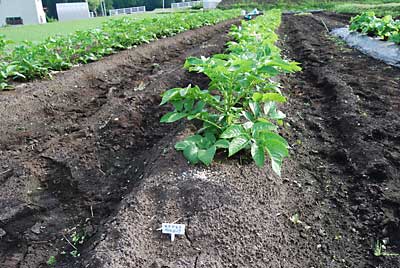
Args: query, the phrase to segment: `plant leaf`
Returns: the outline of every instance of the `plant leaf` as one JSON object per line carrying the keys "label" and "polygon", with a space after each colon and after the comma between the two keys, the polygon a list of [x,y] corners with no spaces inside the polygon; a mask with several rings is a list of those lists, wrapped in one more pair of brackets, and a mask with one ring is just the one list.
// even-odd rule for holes
{"label": "plant leaf", "polygon": [[201,135],[195,134],[197,135],[193,135],[191,136],[186,138],[185,140],[190,141],[196,143],[200,143],[203,137]]}
{"label": "plant leaf", "polygon": [[264,165],[265,159],[265,153],[263,147],[259,146],[258,146],[256,142],[253,142],[251,148],[251,152],[252,158],[253,158],[255,162],[258,167],[262,167]]}
{"label": "plant leaf", "polygon": [[226,129],[221,135],[220,137],[226,139],[237,137],[245,133],[245,132],[244,128],[240,125],[232,125]]}
{"label": "plant leaf", "polygon": [[215,143],[216,141],[216,139],[214,134],[210,132],[206,132],[204,135],[206,139],[207,138],[211,143]]}
{"label": "plant leaf", "polygon": [[198,157],[201,162],[208,166],[209,165],[210,165],[213,160],[216,150],[216,146],[212,146],[206,150],[199,150],[198,153]]}
{"label": "plant leaf", "polygon": [[254,120],[254,116],[248,111],[243,111],[242,114],[247,120],[252,121]]}
{"label": "plant leaf", "polygon": [[175,149],[179,151],[179,150],[183,150],[192,143],[192,142],[185,140],[181,141],[180,141],[176,143],[174,147],[175,147]]}
{"label": "plant leaf", "polygon": [[221,148],[225,149],[229,148],[229,144],[230,144],[228,140],[223,139],[219,139],[214,145],[217,147],[215,148]]}
{"label": "plant leaf", "polygon": [[228,158],[229,157],[235,154],[244,148],[248,145],[250,141],[249,140],[246,136],[240,136],[235,138],[230,142],[228,150],[229,150]]}
{"label": "plant leaf", "polygon": [[254,124],[252,121],[249,121],[242,124],[242,126],[245,127],[243,128],[247,130],[252,128]]}
{"label": "plant leaf", "polygon": [[184,113],[174,112],[170,112],[166,114],[160,119],[161,124],[162,123],[170,123],[174,122],[183,118],[188,114]]}
{"label": "plant leaf", "polygon": [[276,133],[272,132],[264,132],[262,138],[265,140],[273,140],[273,139],[277,140],[281,143],[284,144],[284,145],[287,149],[289,146],[287,142],[283,137]]}
{"label": "plant leaf", "polygon": [[252,130],[253,136],[257,134],[258,132],[263,131],[263,132],[268,131],[268,132],[273,131],[277,129],[277,126],[269,122],[263,122],[259,121],[259,122],[254,123]]}
{"label": "plant leaf", "polygon": [[198,155],[198,150],[197,146],[193,143],[190,144],[190,145],[186,147],[183,151],[183,153],[185,157],[189,162],[193,164],[197,164],[199,162]]}
{"label": "plant leaf", "polygon": [[286,117],[285,114],[278,110],[277,111],[276,102],[270,101],[269,101],[264,104],[264,113],[271,119],[277,120],[282,119],[283,119]]}
{"label": "plant leaf", "polygon": [[266,93],[264,94],[263,95],[262,100],[265,101],[272,101],[279,102],[281,103],[286,102],[286,98],[285,97],[278,93]]}
{"label": "plant leaf", "polygon": [[179,95],[179,90],[180,92],[181,88],[174,88],[172,89],[171,89],[167,91],[162,94],[162,100],[160,104],[160,106],[165,104],[166,103],[175,96],[178,95]]}
{"label": "plant leaf", "polygon": [[249,106],[252,112],[256,118],[259,117],[260,112],[261,110],[259,104],[256,102],[254,102],[250,101],[249,104]]}
{"label": "plant leaf", "polygon": [[288,156],[288,153],[287,146],[279,140],[275,139],[267,139],[265,142],[265,148],[267,151],[270,157],[271,161],[271,165],[274,172],[279,176],[281,176],[281,168],[282,162],[284,157]]}
{"label": "plant leaf", "polygon": [[271,77],[276,75],[279,74],[279,71],[275,68],[271,66],[265,66],[267,65],[260,67],[258,70],[259,72],[269,74],[267,75]]}

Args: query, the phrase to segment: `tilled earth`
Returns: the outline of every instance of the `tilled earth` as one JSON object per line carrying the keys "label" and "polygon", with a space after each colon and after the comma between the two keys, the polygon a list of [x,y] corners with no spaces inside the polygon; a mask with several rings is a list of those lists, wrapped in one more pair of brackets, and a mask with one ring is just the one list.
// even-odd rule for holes
{"label": "tilled earth", "polygon": [[[378,241],[387,241],[387,252],[400,254],[400,96],[400,71],[354,51],[329,35],[326,29],[344,25],[349,17],[328,13],[320,13],[310,16],[284,16],[280,32],[283,52],[287,57],[302,63],[303,71],[280,80],[290,101],[283,107],[289,118],[282,132],[292,145],[291,158],[285,162],[282,178],[275,177],[269,167],[258,169],[252,163],[222,158],[210,167],[190,166],[173,148],[174,143],[193,130],[190,124],[163,125],[158,123],[160,118],[170,107],[159,108],[160,93],[168,88],[196,84],[206,87],[207,78],[181,70],[186,56],[220,53],[229,39],[226,34],[233,21],[188,32],[133,49],[91,64],[58,75],[51,81],[39,81],[19,86],[16,91],[0,93],[0,151],[0,267],[46,267],[45,261],[52,255],[58,256],[56,267],[171,267],[244,267],[298,268],[367,267],[400,268],[400,257],[374,257],[374,244]],[[176,222],[186,224],[186,235],[172,242],[158,230],[162,222]],[[85,234],[82,245],[77,246],[81,257],[72,258],[69,253],[74,249],[67,243],[74,232]]]}
{"label": "tilled earth", "polygon": [[160,108],[160,93],[170,88],[195,83],[206,87],[208,82],[205,78],[187,73],[181,67],[188,56],[210,55],[223,52],[225,43],[229,40],[227,34],[232,24],[240,21],[233,20],[191,31],[114,55],[98,62],[79,67],[56,75],[52,81],[38,81],[18,86],[15,91],[0,94],[0,152],[0,267],[47,267],[46,262],[50,256],[58,256],[59,264],[66,260],[66,267],[77,267],[69,261],[69,253],[74,250],[68,243],[74,233],[85,235],[85,246],[91,244],[99,232],[99,228],[116,210],[121,199],[135,187],[141,178],[145,167],[149,166],[147,159],[151,154],[151,148],[156,147],[161,138],[174,135],[180,129],[175,125],[160,125],[159,118],[170,108]]}
{"label": "tilled earth", "polygon": [[349,16],[326,13],[309,16],[285,16],[281,27],[282,45],[286,54],[291,58],[302,63],[303,71],[288,79],[284,83],[290,93],[290,104],[287,112],[290,116],[288,134],[293,141],[299,141],[294,148],[293,159],[297,165],[296,170],[302,173],[303,181],[302,185],[308,185],[308,179],[320,186],[315,200],[319,205],[312,209],[323,213],[314,218],[311,211],[304,215],[307,223],[319,221],[322,225],[319,233],[321,248],[327,255],[331,255],[331,262],[327,259],[317,267],[383,267],[391,268],[400,267],[400,257],[373,257],[376,241],[387,241],[387,252],[400,252],[400,85],[400,70],[377,61],[348,48],[343,42],[328,35],[325,25],[330,29],[344,26],[349,20]]}

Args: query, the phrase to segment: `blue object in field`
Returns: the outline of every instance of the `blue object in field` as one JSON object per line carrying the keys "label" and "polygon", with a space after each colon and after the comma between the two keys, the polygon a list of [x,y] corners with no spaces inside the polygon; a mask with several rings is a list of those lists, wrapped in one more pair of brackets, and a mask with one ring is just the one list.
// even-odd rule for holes
{"label": "blue object in field", "polygon": [[250,20],[254,17],[261,14],[256,8],[254,10],[246,14],[244,17],[245,20]]}
{"label": "blue object in field", "polygon": [[256,7],[254,10],[247,14],[248,15],[259,15],[260,13],[257,9]]}

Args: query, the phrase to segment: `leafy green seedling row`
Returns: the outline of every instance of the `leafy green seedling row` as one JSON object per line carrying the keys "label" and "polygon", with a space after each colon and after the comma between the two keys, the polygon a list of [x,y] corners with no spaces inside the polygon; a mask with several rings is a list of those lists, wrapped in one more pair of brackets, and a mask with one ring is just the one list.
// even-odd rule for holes
{"label": "leafy green seedling row", "polygon": [[271,10],[253,20],[244,23],[239,27],[233,26],[230,33],[234,40],[228,43],[228,53],[215,55],[209,58],[204,57],[198,58],[191,57],[187,59],[184,67],[190,71],[206,74],[211,80],[208,89],[190,85],[185,88],[173,88],[163,93],[161,105],[168,103],[173,105],[174,111],[167,113],[161,118],[161,122],[170,123],[182,119],[202,121],[202,126],[195,135],[186,138],[175,145],[176,149],[182,151],[185,157],[193,164],[201,162],[208,166],[213,160],[217,150],[227,150],[229,157],[234,155],[243,150],[249,150],[257,166],[263,166],[268,155],[273,170],[280,176],[282,161],[288,154],[288,144],[285,139],[278,134],[278,126],[282,125],[285,114],[278,109],[279,104],[286,102],[286,98],[283,94],[280,86],[276,81],[275,76],[302,70],[297,63],[284,60],[275,44],[278,38],[275,32],[281,21],[281,12],[277,10]]}
{"label": "leafy green seedling row", "polygon": [[374,12],[366,12],[352,18],[350,25],[350,30],[355,31],[366,34],[370,36],[378,37],[384,40],[388,40],[400,45],[400,20],[395,20],[389,15],[382,18],[377,18]]}
{"label": "leafy green seedling row", "polygon": [[0,36],[0,90],[10,88],[9,84],[10,80],[24,81],[48,76],[53,71],[59,71],[68,69],[75,65],[95,61],[105,56],[133,46],[149,42],[164,37],[172,36],[178,33],[188,30],[214,24],[240,15],[237,10],[224,11],[218,10],[213,11],[192,13],[176,13],[160,17],[143,19],[139,20],[132,18],[124,17],[120,19],[113,19],[103,24],[102,28],[83,31],[78,31],[73,34],[65,36],[59,36],[48,38],[43,42],[37,44],[27,41],[13,49],[6,49],[9,42],[4,39],[4,36]]}

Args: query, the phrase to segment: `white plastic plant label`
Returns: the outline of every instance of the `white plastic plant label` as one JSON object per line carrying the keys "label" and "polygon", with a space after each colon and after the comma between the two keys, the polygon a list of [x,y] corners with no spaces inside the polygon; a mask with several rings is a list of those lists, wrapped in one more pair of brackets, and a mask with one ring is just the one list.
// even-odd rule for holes
{"label": "white plastic plant label", "polygon": [[174,241],[175,237],[175,235],[184,235],[185,233],[185,225],[183,224],[177,224],[167,223],[163,223],[162,226],[162,233],[165,234],[170,234],[171,236],[171,241]]}

